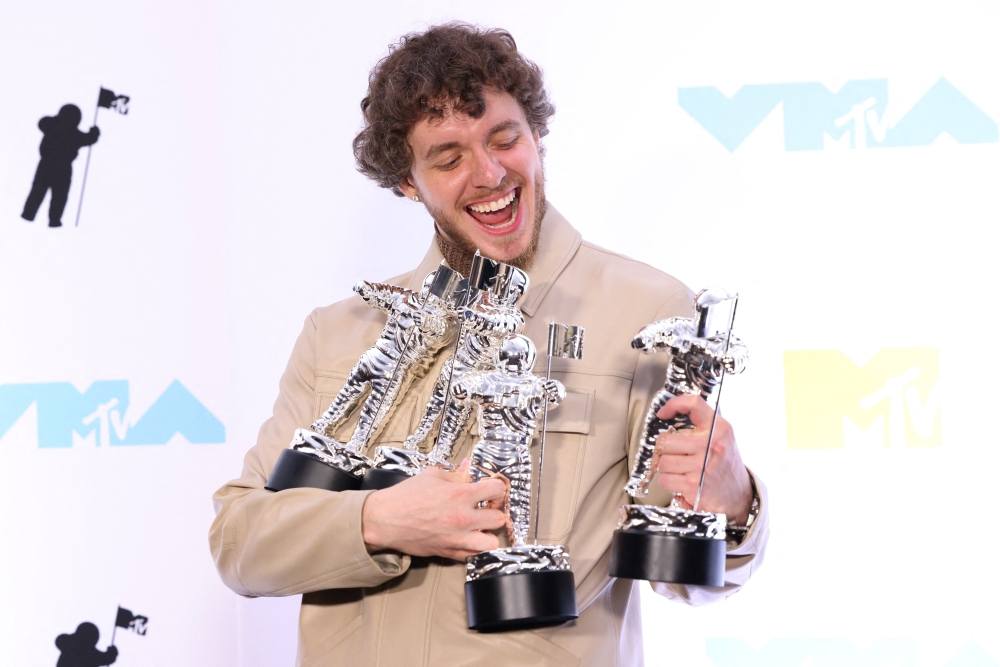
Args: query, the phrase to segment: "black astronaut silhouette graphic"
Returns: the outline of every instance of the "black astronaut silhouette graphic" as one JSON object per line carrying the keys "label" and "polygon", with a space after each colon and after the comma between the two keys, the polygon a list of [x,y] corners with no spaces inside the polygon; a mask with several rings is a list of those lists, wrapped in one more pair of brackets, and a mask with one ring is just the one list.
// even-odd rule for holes
{"label": "black astronaut silhouette graphic", "polygon": [[101,651],[96,648],[99,638],[99,631],[96,625],[90,622],[84,622],[79,624],[75,632],[71,634],[60,634],[54,642],[61,653],[55,667],[102,667],[111,665],[116,661],[118,654],[117,648],[112,645],[105,651]]}
{"label": "black astronaut silhouette graphic", "polygon": [[37,167],[31,189],[24,206],[22,219],[33,221],[47,191],[52,190],[49,208],[49,227],[61,227],[63,213],[67,202],[72,176],[72,164],[81,148],[97,143],[101,131],[94,125],[87,133],[77,129],[83,115],[77,105],[67,104],[61,108],[56,116],[47,116],[40,119],[37,125],[44,135],[39,148],[41,158]]}

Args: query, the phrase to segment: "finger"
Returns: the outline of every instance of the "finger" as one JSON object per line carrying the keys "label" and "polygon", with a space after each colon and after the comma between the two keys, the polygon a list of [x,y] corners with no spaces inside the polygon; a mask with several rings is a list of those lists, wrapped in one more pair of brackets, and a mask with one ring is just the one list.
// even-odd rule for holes
{"label": "finger", "polygon": [[708,437],[707,432],[695,431],[686,431],[668,432],[664,431],[656,439],[656,450],[662,454],[683,455],[696,455],[704,452]]}
{"label": "finger", "polygon": [[473,504],[481,502],[501,499],[505,497],[507,486],[501,479],[483,479],[475,483],[469,485],[468,495]]}
{"label": "finger", "polygon": [[691,455],[678,455],[664,454],[659,457],[657,468],[661,473],[672,474],[683,474],[696,472],[700,473],[702,465],[702,460],[700,457]]}
{"label": "finger", "polygon": [[712,408],[699,396],[684,394],[672,398],[665,403],[657,413],[658,418],[668,420],[680,414],[688,414],[692,424],[697,428],[710,426],[713,413]]}
{"label": "finger", "polygon": [[462,547],[477,553],[479,552],[497,549],[500,545],[499,538],[495,535],[491,533],[475,531],[468,534],[465,542]]}
{"label": "finger", "polygon": [[504,526],[506,521],[506,517],[504,513],[498,509],[477,509],[472,511],[473,516],[470,521],[469,525],[472,530],[480,531],[487,530],[496,530]]}
{"label": "finger", "polygon": [[423,475],[430,478],[446,481],[453,481],[453,473],[434,466],[430,466],[423,469],[418,475]]}
{"label": "finger", "polygon": [[690,474],[679,474],[665,473],[661,472],[658,476],[658,481],[661,487],[665,490],[683,494],[686,500],[693,500],[697,490],[698,478]]}
{"label": "finger", "polygon": [[471,481],[470,475],[468,473],[468,467],[469,459],[465,458],[458,467],[448,470],[443,468],[435,467],[436,469],[441,470],[445,473],[445,477],[441,478],[454,483],[467,483]]}

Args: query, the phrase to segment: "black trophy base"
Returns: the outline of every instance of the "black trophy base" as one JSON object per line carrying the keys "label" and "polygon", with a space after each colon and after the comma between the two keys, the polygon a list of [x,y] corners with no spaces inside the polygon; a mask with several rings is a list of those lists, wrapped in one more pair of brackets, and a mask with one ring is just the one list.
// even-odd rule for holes
{"label": "black trophy base", "polygon": [[610,575],[614,577],[705,586],[724,586],[726,540],[698,537],[684,537],[638,530],[616,530],[613,535],[610,569]]}
{"label": "black trophy base", "polygon": [[410,475],[398,470],[377,468],[372,468],[367,470],[362,481],[361,490],[375,490],[388,488],[409,479]]}
{"label": "black trophy base", "polygon": [[362,479],[297,450],[285,449],[281,454],[265,485],[266,489],[273,491],[307,487],[337,491],[360,490]]}
{"label": "black trophy base", "polygon": [[535,628],[561,624],[578,617],[574,577],[572,572],[567,570],[551,570],[547,571],[530,571],[482,578],[467,582],[465,586],[467,609],[468,627],[483,633]]}

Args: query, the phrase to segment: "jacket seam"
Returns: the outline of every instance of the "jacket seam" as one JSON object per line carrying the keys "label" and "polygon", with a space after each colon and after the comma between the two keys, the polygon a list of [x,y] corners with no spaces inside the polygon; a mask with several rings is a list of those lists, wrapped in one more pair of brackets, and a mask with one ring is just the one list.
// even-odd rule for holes
{"label": "jacket seam", "polygon": [[642,266],[652,270],[658,273],[669,277],[677,281],[675,277],[656,267],[644,262],[620,253],[615,252],[586,240],[582,238],[581,245],[597,252],[624,260],[630,263]]}
{"label": "jacket seam", "polygon": [[572,367],[560,368],[554,364],[553,373],[576,374],[599,376],[613,376],[620,377],[627,380],[632,380],[634,376],[634,372],[622,369],[610,368],[595,368],[573,365]]}
{"label": "jacket seam", "polygon": [[[300,583],[280,589],[273,594],[277,596],[286,595],[294,595],[305,591],[314,585],[326,582],[332,583],[334,580],[357,571],[369,568],[371,564],[363,563],[357,563],[350,565],[344,566],[329,573],[326,573]],[[355,588],[358,586],[349,586],[341,588]]]}
{"label": "jacket seam", "polygon": [[385,623],[385,617],[387,612],[389,589],[387,587],[383,589],[381,597],[381,607],[377,631],[376,642],[376,667],[381,666],[382,643],[382,639]]}
{"label": "jacket seam", "polygon": [[428,603],[425,624],[425,631],[423,664],[425,667],[430,664],[429,658],[431,643],[431,636],[433,628],[431,621],[435,604],[443,568],[439,566],[435,566],[435,574],[431,592]]}

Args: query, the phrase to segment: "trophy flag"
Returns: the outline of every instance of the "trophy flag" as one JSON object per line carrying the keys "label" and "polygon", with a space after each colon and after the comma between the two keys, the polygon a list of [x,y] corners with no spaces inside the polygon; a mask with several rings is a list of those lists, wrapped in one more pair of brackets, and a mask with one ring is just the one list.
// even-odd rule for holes
{"label": "trophy flag", "polygon": [[[91,126],[96,126],[98,112],[100,108],[105,108],[112,109],[123,115],[127,115],[129,108],[130,97],[126,95],[116,95],[112,90],[106,89],[101,86],[99,90],[99,96],[95,109],[94,120]],[[87,147],[87,159],[85,165],[85,169],[82,181],[80,198],[76,214],[76,218],[74,226],[78,227],[89,167],[89,163],[92,149],[92,145]]]}
{"label": "trophy flag", "polygon": [[549,333],[548,356],[553,356],[578,360],[583,357],[584,327],[573,325],[558,324],[554,322],[550,322]]}
{"label": "trophy flag", "polygon": [[[546,381],[551,379],[552,358],[556,356],[563,358],[578,360],[583,358],[584,327],[576,325],[557,324],[554,319],[550,319],[547,344],[547,360]],[[535,505],[534,540],[537,545],[540,514],[541,483],[544,462],[545,442],[547,427],[548,401],[546,401],[543,408],[542,430],[540,438],[538,473],[535,486]]]}
{"label": "trophy flag", "polygon": [[149,620],[148,617],[134,614],[129,610],[118,606],[115,624],[110,645],[114,645],[116,631],[118,627],[133,631],[137,634],[145,636]]}

